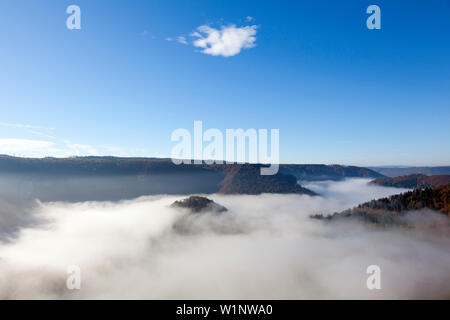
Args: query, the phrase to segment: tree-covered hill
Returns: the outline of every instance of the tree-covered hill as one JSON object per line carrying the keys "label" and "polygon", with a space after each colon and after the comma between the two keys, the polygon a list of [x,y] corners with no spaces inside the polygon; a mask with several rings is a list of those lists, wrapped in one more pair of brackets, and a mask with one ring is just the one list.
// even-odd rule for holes
{"label": "tree-covered hill", "polygon": [[370,183],[385,186],[402,188],[417,189],[421,189],[429,187],[435,187],[450,184],[450,175],[435,175],[429,176],[421,174],[411,174],[413,175],[408,175],[396,177],[383,177],[375,179]]}
{"label": "tree-covered hill", "polygon": [[405,220],[401,218],[406,216],[410,212],[421,212],[426,215],[432,212],[439,212],[444,219],[446,228],[450,228],[450,184],[433,188],[418,189],[400,194],[367,202],[341,212],[330,215],[317,214],[310,217],[332,221],[351,218],[357,218],[365,221],[383,225],[401,225],[405,224]]}

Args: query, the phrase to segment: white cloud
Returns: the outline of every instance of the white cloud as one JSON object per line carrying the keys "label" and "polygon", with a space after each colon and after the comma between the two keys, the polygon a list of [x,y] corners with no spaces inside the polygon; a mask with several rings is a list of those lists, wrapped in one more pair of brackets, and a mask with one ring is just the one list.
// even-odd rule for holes
{"label": "white cloud", "polygon": [[247,16],[246,19],[247,21],[251,21],[255,20],[255,18],[251,16]]}
{"label": "white cloud", "polygon": [[[58,138],[45,132],[53,132],[54,128],[23,124],[0,122],[0,126],[23,130],[34,135],[38,135],[47,139],[45,140],[14,138],[0,138],[0,154],[6,154],[23,157],[35,157],[39,158],[44,157],[60,157],[83,156],[110,155],[110,150],[104,148],[100,148],[101,152],[91,145],[80,144],[67,140]],[[115,151],[123,155],[123,150],[117,147]]]}
{"label": "white cloud", "polygon": [[181,36],[179,36],[178,38],[177,36],[177,41],[180,43],[184,44],[188,44],[188,43],[185,37]]}
{"label": "white cloud", "polygon": [[242,49],[247,49],[255,46],[257,27],[256,25],[240,27],[236,27],[236,25],[222,26],[220,30],[203,24],[202,26],[198,27],[196,31],[191,34],[191,36],[199,38],[193,42],[194,46],[201,48],[203,53],[215,56],[220,56],[228,57],[236,55],[240,53]]}
{"label": "white cloud", "polygon": [[170,37],[165,38],[166,41],[173,41],[174,39]]}
{"label": "white cloud", "polygon": [[11,123],[0,122],[0,126],[8,127],[12,128],[27,129],[37,129],[46,130],[50,131],[55,129],[53,128],[44,127],[40,126],[30,125],[25,124]]}
{"label": "white cloud", "polygon": [[18,129],[24,130],[34,135],[38,135],[44,137],[52,139],[57,139],[56,137],[50,134],[49,133],[49,132],[53,132],[54,128],[24,124],[0,122],[0,126],[9,128]]}
{"label": "white cloud", "polygon": [[22,139],[18,139],[0,138],[0,154],[6,154],[28,152],[33,152],[39,150],[46,149],[54,145],[54,143],[49,141],[38,140]]}
{"label": "white cloud", "polygon": [[97,155],[99,154],[95,148],[91,146],[73,143],[69,141],[65,141],[57,142],[41,140],[7,138],[0,138],[0,154],[6,154],[24,157],[45,157],[50,156],[59,157],[82,156]]}

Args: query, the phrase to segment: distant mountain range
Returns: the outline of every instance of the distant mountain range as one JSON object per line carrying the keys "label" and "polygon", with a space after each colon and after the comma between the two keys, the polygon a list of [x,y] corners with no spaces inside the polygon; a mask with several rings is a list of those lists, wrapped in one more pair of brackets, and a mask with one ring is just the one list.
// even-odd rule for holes
{"label": "distant mountain range", "polygon": [[299,180],[311,181],[330,180],[341,180],[345,178],[374,178],[381,177],[384,175],[368,168],[353,166],[332,165],[316,164],[289,164],[285,165],[280,165],[280,173],[291,174]]}
{"label": "distant mountain range", "polygon": [[369,167],[367,168],[379,173],[384,176],[393,177],[408,175],[414,174],[435,175],[446,175],[450,174],[450,166],[426,167],[405,167]]}
{"label": "distant mountain range", "polygon": [[374,184],[385,186],[402,188],[415,189],[422,189],[428,187],[435,187],[450,184],[450,175],[437,175],[429,176],[421,174],[411,174],[413,175],[408,175],[396,177],[385,177],[377,178],[369,183]]}
{"label": "distant mountain range", "polygon": [[383,175],[369,169],[354,166],[324,165],[303,165],[289,164],[281,165],[278,174],[271,176],[261,176],[259,170],[262,165],[254,164],[174,165],[170,159],[150,158],[86,157],[64,158],[22,158],[7,156],[0,156],[0,195],[5,192],[18,197],[34,197],[46,201],[66,200],[71,201],[102,200],[115,200],[155,194],[197,194],[201,193],[248,194],[273,193],[292,193],[314,195],[314,192],[300,186],[297,180],[339,180],[350,177],[377,178]]}
{"label": "distant mountain range", "polygon": [[[62,158],[23,158],[4,155],[0,155],[0,172],[33,173],[42,173],[54,175],[66,175],[70,174],[85,175],[121,175],[138,174],[161,173],[179,173],[207,171],[226,171],[235,166],[240,166],[240,164],[228,165],[183,165],[174,165],[171,159],[163,158],[132,158],[110,157],[84,157]],[[313,181],[316,180],[339,180],[350,177],[373,178],[384,176],[373,170],[362,167],[352,166],[313,164],[280,164],[279,172],[285,174],[290,174],[301,180]]]}

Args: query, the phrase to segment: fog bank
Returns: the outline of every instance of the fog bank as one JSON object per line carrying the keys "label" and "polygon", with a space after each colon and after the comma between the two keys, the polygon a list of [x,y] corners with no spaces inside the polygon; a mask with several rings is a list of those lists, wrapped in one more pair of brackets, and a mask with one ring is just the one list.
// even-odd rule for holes
{"label": "fog bank", "polygon": [[[418,237],[414,232],[378,229],[352,221],[332,224],[310,219],[308,215],[318,213],[328,214],[348,208],[368,200],[400,192],[402,190],[368,185],[366,180],[354,179],[341,182],[325,182],[304,184],[308,188],[321,193],[324,197],[266,194],[258,196],[238,196],[210,195],[210,198],[230,209],[222,214],[190,214],[185,210],[169,208],[170,203],[185,196],[147,196],[120,202],[38,203],[23,212],[15,233],[0,243],[0,299],[59,299],[104,299],[108,298],[165,299],[341,299],[352,298],[369,299],[450,298],[450,267],[449,238]],[[381,267],[381,290],[368,290],[366,286],[366,268],[373,263]],[[66,267],[74,264],[81,268],[81,290],[66,289]],[[173,226],[181,221],[189,232],[181,232]],[[0,212],[7,222],[8,207]],[[6,229],[0,225],[3,235]]]}

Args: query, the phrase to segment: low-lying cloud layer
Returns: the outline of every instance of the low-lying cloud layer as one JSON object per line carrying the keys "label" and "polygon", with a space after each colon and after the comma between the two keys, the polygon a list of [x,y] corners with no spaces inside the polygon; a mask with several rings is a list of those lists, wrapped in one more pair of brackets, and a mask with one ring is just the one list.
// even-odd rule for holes
{"label": "low-lying cloud layer", "polygon": [[[33,219],[35,223],[21,227],[15,238],[0,243],[0,298],[87,298],[206,299],[272,298],[277,299],[329,298],[450,298],[450,258],[448,239],[434,239],[399,230],[379,230],[354,222],[332,224],[310,219],[309,214],[335,212],[374,198],[400,192],[396,189],[367,185],[365,180],[350,180],[343,182],[314,183],[307,186],[323,193],[326,197],[289,195],[232,196],[214,195],[210,197],[230,210],[222,214],[190,214],[186,211],[168,206],[183,196],[150,196],[121,202],[40,203],[23,215]],[[368,290],[366,286],[366,267],[374,264],[381,267],[381,290]],[[81,269],[81,290],[66,289],[66,267],[77,264]],[[183,233],[176,226],[181,222],[186,225]],[[0,220],[0,230],[5,230]]]}

